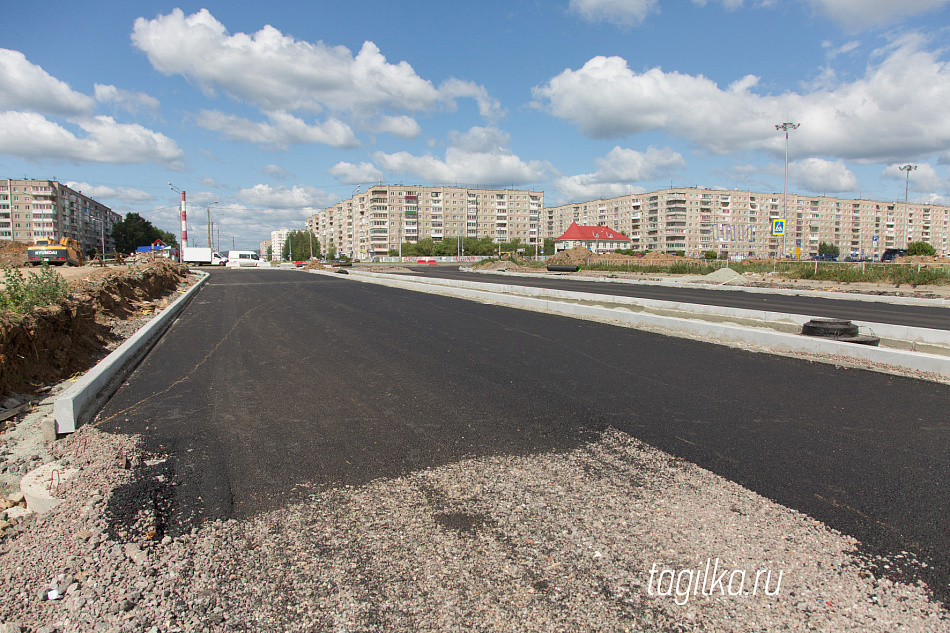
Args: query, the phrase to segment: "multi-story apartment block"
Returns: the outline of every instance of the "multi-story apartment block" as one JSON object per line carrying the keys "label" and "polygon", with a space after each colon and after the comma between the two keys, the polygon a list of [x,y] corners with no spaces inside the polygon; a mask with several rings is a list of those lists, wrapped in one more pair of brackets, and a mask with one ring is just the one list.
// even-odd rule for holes
{"label": "multi-story apartment block", "polygon": [[[887,248],[900,248],[913,241],[927,241],[941,254],[950,255],[950,206],[929,204],[834,198],[788,193],[786,219],[784,208],[784,194],[696,188],[677,188],[545,208],[543,237],[561,235],[571,224],[608,226],[629,236],[632,249],[668,252],[685,251],[689,256],[712,250],[742,256],[761,257],[789,256],[806,258],[818,253],[818,245],[823,242],[838,246],[842,257],[877,257]],[[776,219],[785,219],[785,236],[772,236],[772,222]]]}
{"label": "multi-story apartment block", "polygon": [[517,239],[534,246],[541,237],[540,221],[544,203],[544,192],[526,190],[392,185],[378,185],[309,217],[305,225],[320,241],[321,248],[327,251],[332,245],[337,252],[360,258],[387,255],[390,250],[398,250],[402,243],[428,238],[438,241],[452,237],[490,238],[499,244]]}
{"label": "multi-story apartment block", "polygon": [[[284,245],[292,229],[280,229],[273,232],[272,230],[270,243],[272,251],[271,261],[281,261],[282,254]],[[262,258],[266,258],[267,252],[262,250],[260,254]]]}
{"label": "multi-story apartment block", "polygon": [[262,260],[272,260],[268,257],[268,253],[270,249],[271,251],[272,240],[262,240],[259,245],[259,253]]}
{"label": "multi-story apartment block", "polygon": [[114,252],[115,245],[112,233],[114,224],[121,221],[121,217],[109,208],[82,194],[56,181],[27,179],[19,180],[0,180],[0,240],[15,241],[31,243],[37,238],[47,237],[57,240],[67,237],[78,240],[86,252],[99,251]]}

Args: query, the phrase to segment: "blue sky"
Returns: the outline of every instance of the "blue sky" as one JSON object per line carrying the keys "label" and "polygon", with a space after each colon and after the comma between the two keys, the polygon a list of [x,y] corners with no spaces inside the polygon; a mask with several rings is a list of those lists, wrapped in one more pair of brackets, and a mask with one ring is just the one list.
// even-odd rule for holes
{"label": "blue sky", "polygon": [[207,234],[205,209],[211,205],[225,244],[254,249],[274,228],[302,228],[304,218],[374,182],[543,189],[548,205],[675,186],[702,186],[782,192],[784,185],[785,136],[774,125],[787,121],[802,124],[789,138],[789,191],[902,201],[906,163],[918,166],[910,175],[910,198],[950,204],[950,0],[511,0],[504,2],[333,2],[311,1],[174,3],[52,0],[38,4],[7,1],[0,43],[0,177],[54,178],[70,184],[122,213],[138,212],[163,229],[178,232],[177,199],[168,182],[187,192],[190,236],[201,244]]}

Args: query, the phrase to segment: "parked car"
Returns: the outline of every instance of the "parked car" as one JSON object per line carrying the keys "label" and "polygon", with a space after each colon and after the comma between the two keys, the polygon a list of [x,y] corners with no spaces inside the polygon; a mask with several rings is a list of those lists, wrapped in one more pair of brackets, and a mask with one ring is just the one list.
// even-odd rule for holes
{"label": "parked car", "polygon": [[836,262],[838,257],[833,255],[827,254],[822,255],[815,255],[811,257],[811,261],[829,261]]}
{"label": "parked car", "polygon": [[883,262],[888,262],[894,260],[895,258],[902,257],[906,254],[906,249],[887,248],[882,254],[880,261]]}

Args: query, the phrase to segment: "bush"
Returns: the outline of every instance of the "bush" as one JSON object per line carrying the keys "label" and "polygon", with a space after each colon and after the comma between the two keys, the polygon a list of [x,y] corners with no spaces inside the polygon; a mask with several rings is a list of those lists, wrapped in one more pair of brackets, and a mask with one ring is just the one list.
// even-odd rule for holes
{"label": "bush", "polygon": [[716,260],[718,256],[718,254],[716,250],[709,250],[704,252],[704,258],[707,260]]}
{"label": "bush", "polygon": [[908,256],[936,256],[936,250],[933,246],[926,242],[920,241],[912,242],[907,245],[906,254]]}
{"label": "bush", "polygon": [[51,269],[48,264],[44,264],[39,275],[32,272],[25,278],[22,272],[17,268],[5,267],[5,286],[0,292],[0,310],[23,314],[32,311],[34,307],[49,305],[61,302],[68,296],[68,285],[63,277]]}

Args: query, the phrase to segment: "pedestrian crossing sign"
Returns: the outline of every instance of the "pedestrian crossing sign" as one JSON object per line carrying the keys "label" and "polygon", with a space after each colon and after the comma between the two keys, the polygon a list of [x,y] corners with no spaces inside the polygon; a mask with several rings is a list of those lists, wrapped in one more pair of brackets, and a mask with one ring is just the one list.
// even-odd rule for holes
{"label": "pedestrian crossing sign", "polygon": [[776,236],[785,234],[785,220],[781,219],[773,219],[772,224],[772,235]]}

